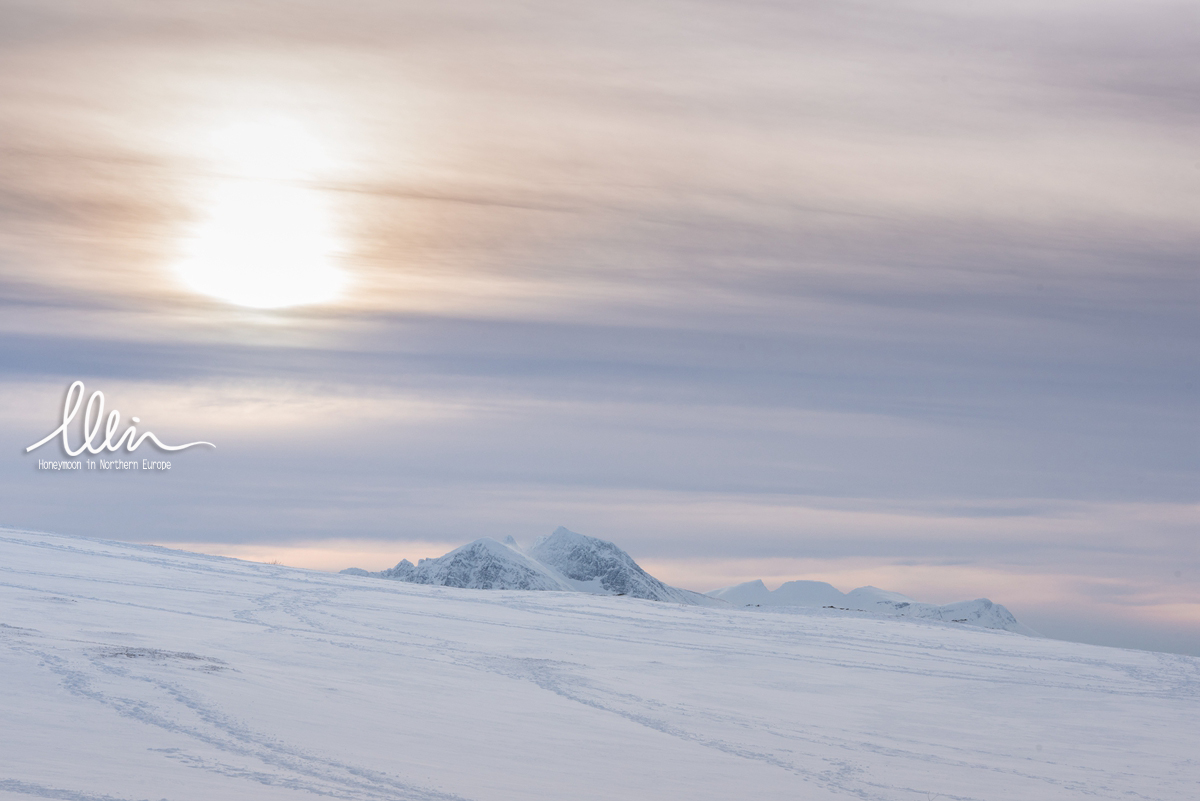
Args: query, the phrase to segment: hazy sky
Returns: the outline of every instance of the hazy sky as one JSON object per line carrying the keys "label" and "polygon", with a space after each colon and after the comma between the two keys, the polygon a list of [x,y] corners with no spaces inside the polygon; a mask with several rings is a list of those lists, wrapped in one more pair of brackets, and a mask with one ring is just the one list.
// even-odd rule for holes
{"label": "hazy sky", "polygon": [[[305,566],[381,568],[489,535],[527,542],[559,525],[617,542],[659,577],[700,591],[752,579],[825,579],[845,590],[868,582],[934,602],[989,596],[1047,635],[1200,654],[1200,320],[1200,7],[1193,2],[848,2],[362,3],[0,2],[0,426],[9,456],[0,461],[0,524],[164,544]],[[57,445],[23,453],[59,424],[66,387],[77,378],[169,443],[205,439],[218,445],[175,453],[169,474],[38,471],[38,459],[63,458]]]}

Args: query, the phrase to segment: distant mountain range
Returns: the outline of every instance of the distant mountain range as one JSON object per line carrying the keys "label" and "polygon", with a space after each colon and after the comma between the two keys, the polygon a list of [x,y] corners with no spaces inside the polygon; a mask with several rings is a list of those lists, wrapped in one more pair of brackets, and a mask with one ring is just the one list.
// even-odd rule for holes
{"label": "distant mountain range", "polygon": [[709,592],[707,596],[720,599],[737,606],[817,607],[882,613],[889,616],[937,620],[1005,630],[1033,636],[1041,635],[1020,623],[1006,608],[985,598],[939,605],[918,602],[901,594],[867,586],[843,593],[828,583],[816,581],[788,581],[774,591],[768,590],[761,579]]}
{"label": "distant mountain range", "polygon": [[613,543],[558,527],[551,535],[538,539],[531,547],[522,550],[510,536],[503,542],[483,537],[438,557],[419,560],[415,565],[406,559],[389,569],[373,572],[351,567],[341,573],[424,584],[474,589],[530,590],[591,593],[706,606],[832,608],[876,613],[892,617],[929,619],[1011,631],[1036,636],[1034,631],[1019,623],[1007,609],[984,598],[940,606],[918,602],[900,594],[866,586],[844,594],[828,583],[813,581],[791,581],[771,592],[760,579],[702,594],[668,585],[647,573],[625,552]]}
{"label": "distant mountain range", "polygon": [[510,536],[504,543],[491,538],[481,538],[439,557],[419,560],[416,565],[405,559],[391,569],[372,573],[358,568],[345,569],[343,573],[384,578],[415,583],[478,589],[539,590],[578,592],[605,595],[625,595],[636,598],[696,605],[724,605],[722,601],[698,593],[669,586],[647,573],[625,552],[613,543],[584,535],[559,527],[550,536],[539,538],[529,549],[521,550]]}

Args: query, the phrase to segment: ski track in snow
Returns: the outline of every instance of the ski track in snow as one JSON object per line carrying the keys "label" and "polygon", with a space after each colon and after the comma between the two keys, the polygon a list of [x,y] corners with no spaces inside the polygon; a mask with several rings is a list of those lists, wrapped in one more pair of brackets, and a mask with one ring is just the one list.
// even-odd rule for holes
{"label": "ski track in snow", "polygon": [[1200,792],[1200,763],[1194,755],[1200,699],[1200,659],[1074,644],[934,622],[896,620],[824,610],[718,609],[570,593],[463,590],[305,571],[135,545],[0,529],[0,696],[7,723],[0,735],[0,798],[51,798],[87,801],[225,798],[451,801],[457,799],[818,798],[911,799],[1194,799]]}

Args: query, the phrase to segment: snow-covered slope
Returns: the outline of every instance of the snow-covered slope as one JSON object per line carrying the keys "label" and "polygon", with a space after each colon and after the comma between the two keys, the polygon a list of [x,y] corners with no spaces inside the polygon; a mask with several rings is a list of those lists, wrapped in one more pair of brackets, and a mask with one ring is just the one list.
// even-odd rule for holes
{"label": "snow-covered slope", "polygon": [[561,527],[548,536],[541,538],[526,552],[521,552],[510,536],[504,544],[489,538],[483,538],[435,559],[421,559],[416,566],[406,559],[390,569],[374,573],[353,567],[342,571],[347,574],[387,578],[415,583],[478,589],[543,590],[573,591],[607,595],[625,595],[643,599],[713,606],[714,600],[701,594],[668,586],[644,571],[628,554],[612,543],[576,533]]}
{"label": "snow-covered slope", "polygon": [[1031,636],[1040,636],[1033,630],[1017,621],[1008,609],[987,599],[958,602],[940,606],[916,601],[901,594],[866,585],[844,594],[828,583],[813,581],[790,581],[771,592],[760,579],[708,592],[708,596],[718,598],[736,606],[775,607],[833,607],[837,609],[866,611],[893,617],[905,617],[934,620],[998,629]]}
{"label": "snow-covered slope", "polygon": [[329,574],[110,542],[0,529],[0,799],[228,801],[550,801],[866,799],[876,801],[1043,799],[1192,801],[1200,779],[1194,724],[1200,716],[1200,659],[1098,647],[916,620],[883,621],[866,614],[795,606],[755,610],[686,606],[580,593],[477,591]]}
{"label": "snow-covered slope", "polygon": [[971,601],[957,602],[940,606],[916,603],[912,604],[909,612],[899,611],[900,615],[925,619],[946,621],[999,629],[1034,636],[1039,636],[1036,632],[1020,623],[1015,618],[1005,607],[985,598]]}

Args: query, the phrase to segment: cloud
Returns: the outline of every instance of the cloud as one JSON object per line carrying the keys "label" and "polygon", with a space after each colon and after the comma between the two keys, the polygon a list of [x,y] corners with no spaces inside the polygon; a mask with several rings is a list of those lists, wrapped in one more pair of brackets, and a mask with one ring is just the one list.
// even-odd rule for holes
{"label": "cloud", "polygon": [[[0,44],[0,429],[14,454],[52,429],[65,386],[77,378],[160,427],[219,442],[168,476],[41,476],[28,458],[0,462],[6,523],[122,538],[328,554],[332,541],[457,544],[484,533],[526,533],[564,523],[612,539],[686,577],[688,559],[710,559],[703,576],[739,576],[738,560],[775,560],[774,576],[867,576],[937,589],[995,579],[996,594],[1043,591],[1060,575],[1072,600],[1054,625],[1100,637],[1087,603],[1188,610],[1194,596],[1159,577],[1173,564],[1191,565],[1196,478],[1197,190],[1194,9],[1184,3],[608,3],[601,6],[457,4],[94,3],[83,8],[5,1]],[[296,184],[325,198],[351,289],[339,304],[256,313],[189,294],[172,271],[213,187],[239,177],[208,141],[223,125],[269,111],[305,129],[332,157]]]}

